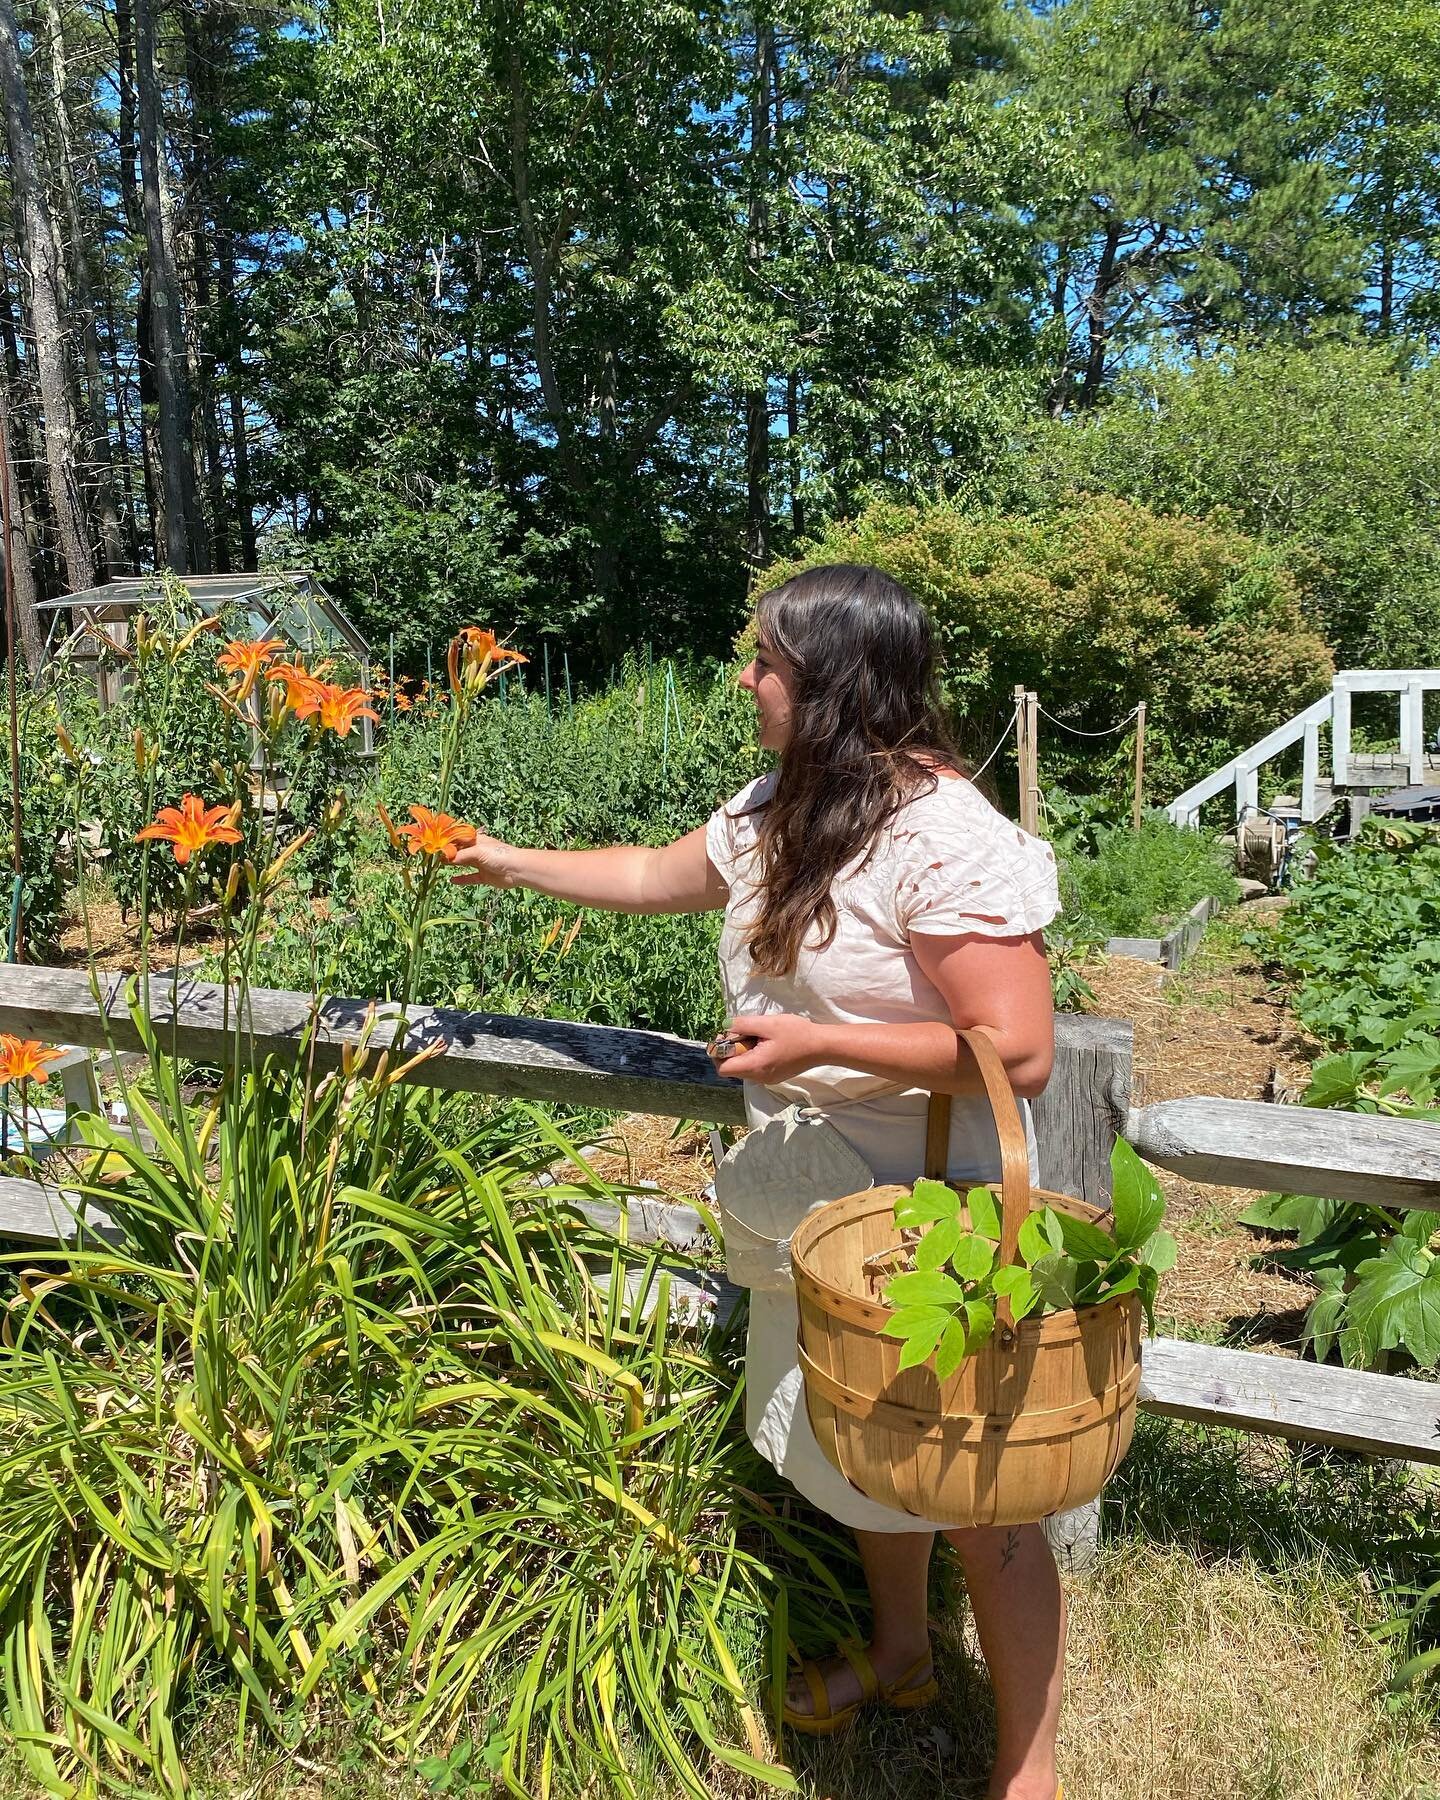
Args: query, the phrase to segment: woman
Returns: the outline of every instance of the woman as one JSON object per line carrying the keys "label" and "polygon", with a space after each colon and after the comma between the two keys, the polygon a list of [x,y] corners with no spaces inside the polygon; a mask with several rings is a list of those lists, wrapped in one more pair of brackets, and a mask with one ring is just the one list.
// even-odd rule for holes
{"label": "woman", "polygon": [[[954,1093],[948,1175],[957,1183],[998,1178],[999,1148],[985,1103],[963,1095],[965,1063],[957,1028],[983,1030],[995,1043],[1018,1096],[1037,1095],[1051,1072],[1054,1018],[1041,928],[1059,911],[1053,854],[997,813],[965,777],[938,704],[929,618],[903,587],[872,567],[838,565],[804,572],[759,601],[757,654],[739,678],[756,703],[760,745],[777,753],[778,766],[672,845],[566,851],[520,848],[483,836],[456,858],[461,880],[527,888],[586,905],[651,914],[725,908],[720,956],[733,1034],[754,1042],[722,1067],[744,1081],[748,1115],[757,1126],[797,1099],[819,1110],[884,1183],[913,1180],[922,1170],[927,1092]],[[810,1500],[855,1530],[873,1605],[872,1641],[805,1668],[788,1691],[784,1716],[791,1729],[828,1734],[872,1701],[908,1710],[935,1696],[926,1618],[927,1572],[936,1526],[862,1497],[819,1456],[800,1398],[791,1312],[753,1316],[747,1358],[747,1426],[761,1448]],[[1040,1526],[945,1531],[961,1559],[996,1698],[998,1746],[990,1800],[1053,1800],[1066,1615],[1055,1564]]]}

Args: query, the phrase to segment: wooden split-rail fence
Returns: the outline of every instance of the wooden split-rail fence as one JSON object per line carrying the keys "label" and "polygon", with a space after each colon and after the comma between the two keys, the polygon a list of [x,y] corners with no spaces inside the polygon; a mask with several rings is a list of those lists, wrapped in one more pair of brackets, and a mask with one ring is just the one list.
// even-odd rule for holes
{"label": "wooden split-rail fence", "polygon": [[[1107,1205],[1111,1146],[1120,1134],[1152,1165],[1202,1183],[1288,1191],[1347,1201],[1440,1211],[1440,1130],[1423,1122],[1205,1097],[1136,1104],[1132,1098],[1132,1027],[1110,1019],[1062,1015],[1057,1021],[1056,1073],[1033,1107],[1043,1186]],[[407,1079],[442,1089],[684,1118],[719,1125],[744,1124],[740,1085],[717,1075],[701,1045],[657,1033],[413,1005],[405,1014],[402,1043],[411,1051],[441,1042],[445,1050],[419,1064]],[[1140,1406],[1153,1413],[1414,1462],[1440,1463],[1440,1384],[1159,1336],[1144,1345]],[[124,978],[49,968],[5,965],[0,968],[0,1030],[79,1049],[63,1074],[72,1104],[91,1104],[95,1077],[89,1051],[132,1052],[142,1048],[124,1000]],[[258,1054],[292,1051],[316,1018],[315,1067],[337,1067],[346,1044],[399,1042],[400,1008],[378,1006],[386,1031],[373,1032],[369,1001],[253,989],[244,1024]],[[150,1014],[166,1052],[198,1060],[219,1059],[234,1025],[218,986],[195,979],[154,976]],[[74,1236],[80,1198],[44,1181],[0,1178],[0,1237],[52,1241]],[[694,1209],[636,1198],[630,1205],[630,1234],[694,1249],[703,1229]],[[700,1277],[699,1298],[724,1307],[737,1298],[717,1277]],[[90,1207],[87,1218],[103,1229],[106,1221]]]}

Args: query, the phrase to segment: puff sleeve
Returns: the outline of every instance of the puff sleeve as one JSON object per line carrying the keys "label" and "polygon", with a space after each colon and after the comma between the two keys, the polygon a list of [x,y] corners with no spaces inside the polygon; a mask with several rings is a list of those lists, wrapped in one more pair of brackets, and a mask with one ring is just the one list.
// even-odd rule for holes
{"label": "puff sleeve", "polygon": [[706,823],[705,838],[707,857],[729,887],[733,885],[742,861],[754,846],[756,835],[753,811],[767,799],[773,783],[772,776],[766,775],[754,780],[714,812]]}
{"label": "puff sleeve", "polygon": [[903,934],[974,935],[999,938],[1026,936],[1047,926],[1061,911],[1057,867],[1051,845],[1028,834],[982,801],[983,812],[970,808],[969,816],[920,821],[897,847],[899,864],[895,898],[897,921]]}

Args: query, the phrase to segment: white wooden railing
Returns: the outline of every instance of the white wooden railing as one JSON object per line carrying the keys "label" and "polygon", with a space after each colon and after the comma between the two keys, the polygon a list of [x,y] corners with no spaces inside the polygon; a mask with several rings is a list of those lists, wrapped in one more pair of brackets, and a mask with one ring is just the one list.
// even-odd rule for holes
{"label": "white wooden railing", "polygon": [[[1425,779],[1424,694],[1440,688],[1440,669],[1423,670],[1349,670],[1336,672],[1330,691],[1173,800],[1166,809],[1171,820],[1184,827],[1198,827],[1201,805],[1232,787],[1237,822],[1258,809],[1259,768],[1298,742],[1304,741],[1299,816],[1302,823],[1313,823],[1328,807],[1337,791],[1355,786],[1419,784]],[[1354,693],[1392,692],[1399,696],[1399,758],[1382,766],[1373,758],[1362,764],[1351,752],[1351,706]],[[1331,727],[1331,781],[1327,790],[1320,777],[1320,729],[1327,722]]]}

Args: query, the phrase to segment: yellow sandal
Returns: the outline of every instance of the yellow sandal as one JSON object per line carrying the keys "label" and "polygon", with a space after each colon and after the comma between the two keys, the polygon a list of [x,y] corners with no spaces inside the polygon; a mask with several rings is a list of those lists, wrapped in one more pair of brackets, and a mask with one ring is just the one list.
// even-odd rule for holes
{"label": "yellow sandal", "polygon": [[932,1703],[938,1694],[938,1683],[932,1672],[926,1680],[916,1683],[916,1677],[932,1663],[928,1651],[894,1682],[882,1684],[865,1649],[856,1639],[845,1639],[835,1645],[855,1673],[861,1685],[861,1698],[836,1711],[831,1708],[827,1686],[816,1660],[803,1660],[799,1668],[811,1695],[813,1712],[801,1714],[782,1702],[782,1724],[802,1735],[829,1737],[850,1729],[862,1708],[878,1700],[896,1711],[912,1711]]}

